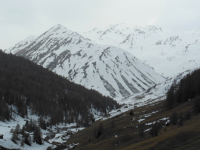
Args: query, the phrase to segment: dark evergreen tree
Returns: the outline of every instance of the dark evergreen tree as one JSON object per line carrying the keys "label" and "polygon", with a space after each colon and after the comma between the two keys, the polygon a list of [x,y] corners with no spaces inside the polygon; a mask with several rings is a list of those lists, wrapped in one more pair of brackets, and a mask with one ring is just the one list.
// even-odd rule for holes
{"label": "dark evergreen tree", "polygon": [[36,126],[35,127],[33,135],[34,141],[39,144],[42,145],[42,136],[41,138],[42,134],[40,130],[40,127]]}
{"label": "dark evergreen tree", "polygon": [[98,138],[102,135],[104,131],[104,127],[102,123],[100,123],[98,127],[96,138]]}
{"label": "dark evergreen tree", "polygon": [[181,90],[179,88],[175,93],[174,97],[174,101],[178,103],[181,103]]}
{"label": "dark evergreen tree", "polygon": [[194,82],[194,90],[196,95],[200,95],[200,76],[196,77],[196,82]]}
{"label": "dark evergreen tree", "polygon": [[[187,101],[196,97],[199,95],[200,95],[200,69],[198,69],[196,70],[190,74],[189,74],[182,79],[181,79],[180,83],[175,86],[175,89],[173,89],[173,84],[172,86],[167,93],[167,97],[166,101],[167,107],[171,109],[174,103],[175,102],[180,103],[187,102]],[[195,101],[197,105],[198,107],[198,102],[196,101]],[[195,110],[196,112],[196,107]],[[172,94],[173,93],[175,94]]]}
{"label": "dark evergreen tree", "polygon": [[18,137],[16,132],[15,130],[12,134],[11,140],[15,143],[17,143],[17,141]]}
{"label": "dark evergreen tree", "polygon": [[25,134],[24,143],[30,146],[31,146],[31,136],[30,138],[29,134]]}
{"label": "dark evergreen tree", "polygon": [[178,121],[178,117],[177,112],[174,112],[170,117],[170,123],[176,125]]}
{"label": "dark evergreen tree", "polygon": [[21,141],[21,145],[23,148],[24,144],[24,139],[22,137]]}
{"label": "dark evergreen tree", "polygon": [[187,120],[191,119],[191,114],[189,110],[187,110],[185,117],[186,121]]}
{"label": "dark evergreen tree", "polygon": [[195,97],[193,105],[194,113],[197,113],[195,114],[200,113],[200,96],[196,96],[198,97]]}
{"label": "dark evergreen tree", "polygon": [[131,116],[135,115],[134,114],[132,110],[131,111],[129,114]]}
{"label": "dark evergreen tree", "polygon": [[139,126],[139,130],[138,134],[142,139],[144,136],[144,124],[143,124]]}
{"label": "dark evergreen tree", "polygon": [[0,120],[5,121],[6,120],[10,120],[11,116],[10,115],[10,110],[8,106],[4,100],[0,100]]}
{"label": "dark evergreen tree", "polygon": [[25,132],[25,126],[23,125],[21,132],[21,133],[24,138]]}
{"label": "dark evergreen tree", "polygon": [[169,109],[172,109],[173,108],[174,98],[174,87],[173,84],[167,93],[166,104]]}
{"label": "dark evergreen tree", "polygon": [[152,124],[152,126],[149,132],[150,135],[154,137],[157,136],[158,136],[159,129],[161,128],[161,124],[160,123],[156,121],[156,123]]}
{"label": "dark evergreen tree", "polygon": [[20,126],[21,125],[17,124],[15,130],[16,133],[19,134],[21,130]]}
{"label": "dark evergreen tree", "polygon": [[183,113],[181,111],[179,114],[179,123],[181,127],[183,124]]}

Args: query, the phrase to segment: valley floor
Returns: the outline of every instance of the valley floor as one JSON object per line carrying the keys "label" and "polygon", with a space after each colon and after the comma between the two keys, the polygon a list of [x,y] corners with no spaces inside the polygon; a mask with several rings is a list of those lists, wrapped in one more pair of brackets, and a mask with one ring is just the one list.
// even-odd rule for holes
{"label": "valley floor", "polygon": [[[187,150],[200,149],[200,114],[194,115],[192,109],[193,100],[191,100],[178,106],[171,110],[166,110],[164,101],[156,102],[156,105],[148,105],[140,107],[134,109],[134,115],[132,116],[129,115],[130,111],[121,114],[109,119],[102,121],[95,122],[94,124],[79,132],[75,134],[69,139],[67,143],[78,143],[80,144],[74,148],[80,150],[104,150],[117,149],[130,150],[135,149],[142,150],[154,150],[158,149],[175,150],[173,149]],[[166,126],[169,121],[170,116],[175,112],[180,113],[181,111],[185,117],[187,111],[189,111],[192,115],[191,119],[184,121],[182,127],[178,124]],[[149,134],[152,124],[156,122],[160,122],[161,126],[158,132],[158,136],[153,137]],[[103,134],[98,138],[95,137],[95,130],[97,130],[100,123],[104,126]],[[141,127],[143,124],[144,134],[142,138],[141,133]]]}

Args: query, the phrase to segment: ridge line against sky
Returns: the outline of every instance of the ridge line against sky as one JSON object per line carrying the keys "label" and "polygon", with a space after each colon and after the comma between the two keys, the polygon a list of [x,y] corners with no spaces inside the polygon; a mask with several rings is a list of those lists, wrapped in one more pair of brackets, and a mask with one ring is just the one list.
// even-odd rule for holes
{"label": "ridge line against sky", "polygon": [[74,0],[38,0],[20,0],[16,1],[6,0],[0,0],[0,49],[6,49],[10,47],[31,35],[38,36],[56,24],[61,24],[70,30],[80,32],[92,30],[93,28],[98,27],[102,28],[111,24],[125,23],[130,26],[143,26],[153,25],[168,28],[177,31],[182,31],[200,28],[200,0],[123,0]]}

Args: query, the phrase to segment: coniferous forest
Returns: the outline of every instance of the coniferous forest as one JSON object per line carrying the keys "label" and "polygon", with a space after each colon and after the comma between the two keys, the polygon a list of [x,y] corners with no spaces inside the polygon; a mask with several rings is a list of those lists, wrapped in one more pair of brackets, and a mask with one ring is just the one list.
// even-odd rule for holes
{"label": "coniferous forest", "polygon": [[190,74],[188,74],[185,78],[181,79],[180,83],[177,84],[174,82],[167,93],[166,104],[169,110],[180,104],[186,102],[191,99],[195,98],[194,107],[195,112],[200,112],[198,108],[200,108],[200,69],[198,69],[196,70]]}
{"label": "coniferous forest", "polygon": [[[119,106],[116,101],[108,97],[103,96],[99,93],[93,90],[87,89],[80,85],[78,85],[69,81],[65,78],[58,75],[47,69],[37,65],[30,61],[22,57],[18,57],[11,54],[6,54],[0,50],[0,117],[2,121],[6,120],[10,120],[14,111],[23,117],[27,117],[28,107],[33,114],[37,114],[43,118],[50,118],[48,124],[53,125],[60,123],[76,123],[81,126],[86,126],[95,120],[92,114],[89,110],[94,109],[102,114],[106,114],[110,110],[114,108],[118,108]],[[15,110],[14,108],[9,106],[15,106]]]}

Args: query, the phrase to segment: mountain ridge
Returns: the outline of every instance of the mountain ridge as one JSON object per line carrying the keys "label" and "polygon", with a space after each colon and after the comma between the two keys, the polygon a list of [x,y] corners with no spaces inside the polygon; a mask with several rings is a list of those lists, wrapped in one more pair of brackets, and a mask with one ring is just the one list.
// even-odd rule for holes
{"label": "mountain ridge", "polygon": [[92,40],[84,37],[76,32],[67,29],[61,25],[56,25],[51,28],[36,39],[26,47],[21,49],[16,50],[12,48],[5,50],[6,53],[10,52],[17,55],[22,56],[33,61],[34,62],[59,74],[68,78],[69,80],[82,85],[89,89],[93,89],[98,91],[105,95],[110,96],[116,99],[120,99],[145,90],[161,81],[165,80],[162,76],[158,75],[154,70],[147,65],[142,63],[136,58],[129,53],[119,48],[108,45],[102,45],[98,44]]}
{"label": "mountain ridge", "polygon": [[182,72],[189,69],[195,68],[200,66],[200,62],[197,56],[199,55],[200,39],[200,30],[198,29],[188,31],[178,32],[167,29],[154,26],[138,27],[128,27],[123,24],[119,24],[115,25],[111,25],[104,28],[97,28],[93,30],[87,32],[83,32],[82,35],[96,41],[97,43],[102,44],[107,44],[121,48],[132,54],[142,61],[148,64],[154,68],[156,72],[165,76],[169,77],[173,77]]}

